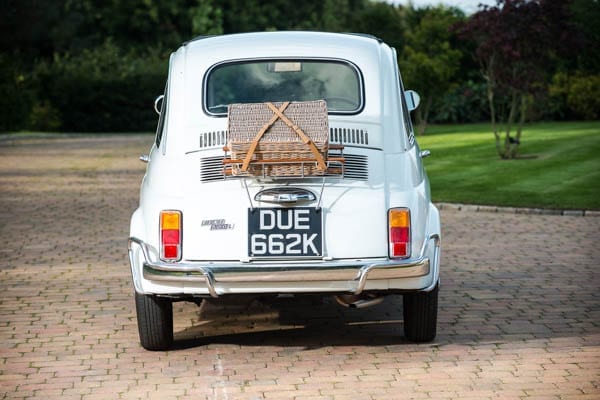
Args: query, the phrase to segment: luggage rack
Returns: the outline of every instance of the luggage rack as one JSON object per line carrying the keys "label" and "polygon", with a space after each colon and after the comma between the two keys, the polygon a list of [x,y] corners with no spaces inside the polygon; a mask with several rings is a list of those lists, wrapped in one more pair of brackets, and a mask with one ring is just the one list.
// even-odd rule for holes
{"label": "luggage rack", "polygon": [[[315,167],[319,161],[313,158],[294,158],[253,160],[250,164],[252,169],[241,173],[241,167],[244,161],[241,159],[232,159],[229,148],[226,145],[223,149],[225,153],[223,161],[223,175],[225,179],[234,178],[250,178],[271,179],[275,180],[282,179],[299,179],[329,177],[339,177],[343,178],[344,172],[345,160],[343,154],[344,145],[330,144],[329,149],[328,156],[325,161],[326,169],[321,173],[315,173]],[[275,165],[279,171],[276,175],[270,173]]]}

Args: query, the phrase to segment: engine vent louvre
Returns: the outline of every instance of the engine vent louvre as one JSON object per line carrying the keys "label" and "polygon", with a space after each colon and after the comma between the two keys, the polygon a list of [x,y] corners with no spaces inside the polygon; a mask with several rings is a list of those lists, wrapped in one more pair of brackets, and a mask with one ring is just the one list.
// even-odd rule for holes
{"label": "engine vent louvre", "polygon": [[[368,157],[364,155],[348,154],[344,154],[345,161],[343,179],[368,180]],[[223,156],[215,156],[211,157],[205,157],[200,160],[200,178],[201,182],[211,182],[225,179],[223,172]],[[339,177],[339,175],[332,175],[329,176]]]}
{"label": "engine vent louvre", "polygon": [[344,128],[330,127],[330,142],[333,143],[348,144],[365,145],[369,145],[368,131],[361,129],[348,128]]}
{"label": "engine vent louvre", "polygon": [[[334,127],[330,127],[329,132],[329,139],[331,143],[335,143],[353,145],[369,145],[369,136],[368,131],[361,129]],[[199,135],[199,148],[201,149],[221,146],[225,146],[227,144],[228,134],[228,130],[222,130],[220,131],[204,132]]]}
{"label": "engine vent louvre", "polygon": [[199,139],[199,148],[205,148],[219,146],[225,146],[227,142],[227,130],[217,131],[201,133]]}
{"label": "engine vent louvre", "polygon": [[364,155],[348,154],[344,154],[345,163],[344,166],[344,173],[343,175],[344,179],[368,180],[368,157]]}
{"label": "engine vent louvre", "polygon": [[201,159],[200,166],[200,178],[201,182],[210,182],[214,181],[223,180],[224,178],[223,169],[224,171],[223,162],[224,156],[215,156],[211,157],[206,157]]}

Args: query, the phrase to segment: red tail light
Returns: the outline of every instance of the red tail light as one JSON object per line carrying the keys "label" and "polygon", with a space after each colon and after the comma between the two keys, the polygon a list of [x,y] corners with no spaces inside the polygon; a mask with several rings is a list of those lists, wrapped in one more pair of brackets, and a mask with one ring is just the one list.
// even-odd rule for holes
{"label": "red tail light", "polygon": [[406,258],[410,256],[411,240],[410,217],[410,210],[406,208],[395,208],[389,210],[388,216],[389,236],[389,252],[390,258]]}
{"label": "red tail light", "polygon": [[180,211],[162,211],[160,214],[160,258],[165,261],[172,262],[179,261],[181,258],[182,224],[182,215]]}

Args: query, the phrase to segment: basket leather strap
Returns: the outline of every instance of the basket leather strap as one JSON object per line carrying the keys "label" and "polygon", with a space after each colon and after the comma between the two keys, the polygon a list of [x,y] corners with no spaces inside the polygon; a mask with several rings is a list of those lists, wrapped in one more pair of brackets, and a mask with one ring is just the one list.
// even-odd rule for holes
{"label": "basket leather strap", "polygon": [[289,127],[301,138],[303,143],[308,145],[316,160],[317,161],[318,169],[322,171],[325,171],[327,167],[323,157],[314,143],[300,128],[291,121],[283,114],[282,110],[277,109],[272,103],[268,102],[265,104],[272,110],[276,117],[280,118],[285,124]]}
{"label": "basket leather strap", "polygon": [[[246,172],[248,169],[253,155],[257,147],[260,140],[265,133],[281,116],[274,114],[272,118],[264,125],[253,139],[251,143],[250,147],[242,163],[241,172]],[[289,101],[282,104],[279,109],[273,106],[279,113],[282,113],[288,106],[290,103]]]}

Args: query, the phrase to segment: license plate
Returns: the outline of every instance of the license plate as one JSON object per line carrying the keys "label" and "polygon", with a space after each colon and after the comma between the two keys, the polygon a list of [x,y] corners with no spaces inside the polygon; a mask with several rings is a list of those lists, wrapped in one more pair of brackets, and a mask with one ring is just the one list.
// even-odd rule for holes
{"label": "license plate", "polygon": [[248,211],[248,254],[252,257],[317,257],[322,255],[322,216],[321,211],[314,208],[301,207],[297,208],[256,208]]}

